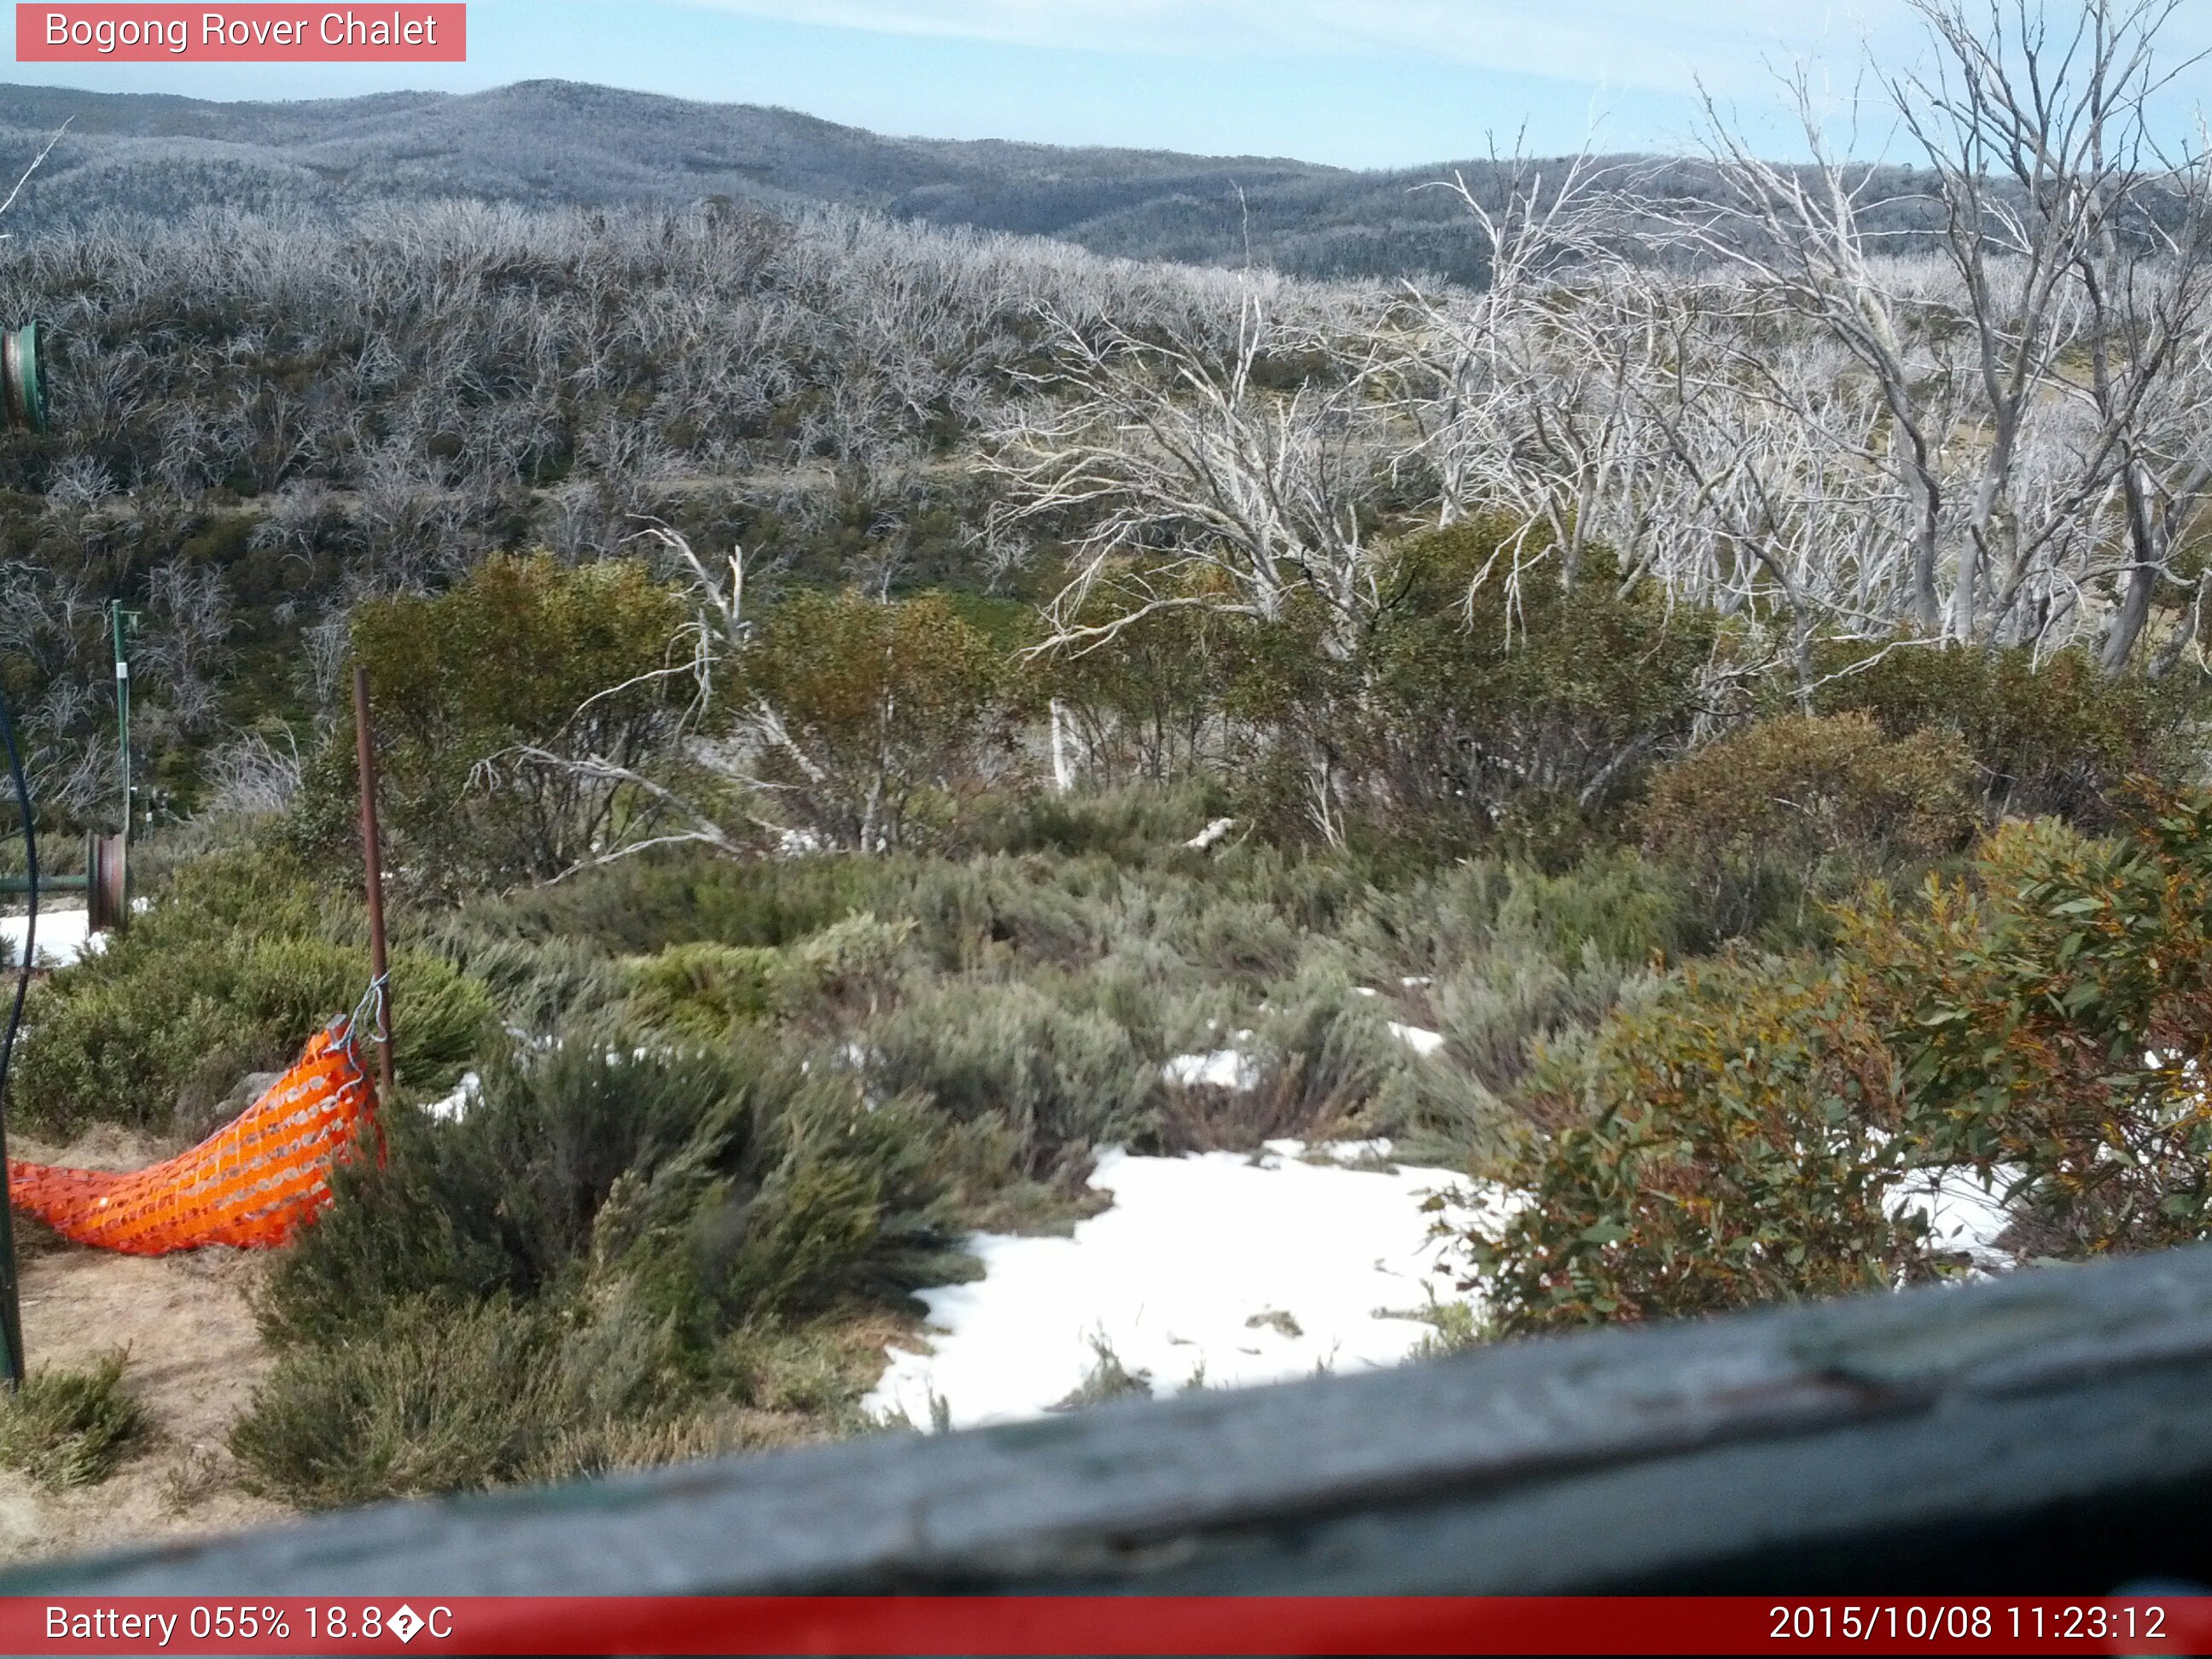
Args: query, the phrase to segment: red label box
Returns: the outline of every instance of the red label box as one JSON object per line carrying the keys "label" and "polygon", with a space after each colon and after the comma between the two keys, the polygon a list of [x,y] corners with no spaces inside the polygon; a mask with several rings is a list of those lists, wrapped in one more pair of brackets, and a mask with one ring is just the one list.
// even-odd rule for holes
{"label": "red label box", "polygon": [[465,3],[247,3],[192,5],[166,3],[31,3],[20,0],[15,8],[16,62],[252,62],[281,63],[378,62],[466,62],[467,10]]}

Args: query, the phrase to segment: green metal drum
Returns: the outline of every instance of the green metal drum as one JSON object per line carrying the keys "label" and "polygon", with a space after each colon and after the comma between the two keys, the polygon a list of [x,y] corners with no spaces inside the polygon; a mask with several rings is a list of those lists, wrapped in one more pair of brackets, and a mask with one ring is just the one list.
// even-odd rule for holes
{"label": "green metal drum", "polygon": [[40,332],[37,324],[0,333],[0,403],[4,403],[4,428],[42,433],[47,429],[46,379]]}

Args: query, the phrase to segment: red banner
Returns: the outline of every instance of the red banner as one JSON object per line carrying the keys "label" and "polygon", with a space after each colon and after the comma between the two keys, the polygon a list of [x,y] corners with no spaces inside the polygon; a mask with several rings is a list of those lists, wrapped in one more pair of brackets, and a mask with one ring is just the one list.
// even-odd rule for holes
{"label": "red banner", "polygon": [[17,62],[461,62],[466,59],[466,6],[463,3],[320,5],[285,3],[189,5],[166,3],[22,3],[15,6],[15,57]]}
{"label": "red banner", "polygon": [[0,1651],[20,1655],[1141,1655],[1619,1654],[2212,1653],[2212,1601],[2153,1598],[1608,1597],[1585,1598],[1130,1597],[416,1598],[15,1598],[0,1600]]}

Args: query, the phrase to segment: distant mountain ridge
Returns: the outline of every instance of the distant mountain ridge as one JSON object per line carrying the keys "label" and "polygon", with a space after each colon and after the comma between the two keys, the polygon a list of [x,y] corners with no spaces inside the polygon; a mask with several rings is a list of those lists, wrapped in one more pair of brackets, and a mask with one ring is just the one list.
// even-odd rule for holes
{"label": "distant mountain ridge", "polygon": [[461,196],[536,204],[694,200],[715,194],[766,202],[836,202],[905,217],[1064,238],[1103,253],[1213,264],[1255,260],[1301,275],[1397,276],[1418,272],[1479,280],[1479,246],[1462,207],[1442,191],[1418,189],[1450,177],[1450,164],[1395,173],[1361,173],[1282,158],[1199,156],[1154,150],[889,137],[777,107],[704,103],[566,81],[532,81],[475,94],[396,93],[328,101],[221,103],[167,95],[0,84],[0,166],[15,168],[65,121],[70,132],[21,206],[22,231],[112,210],[174,216],[209,204],[326,212],[375,201]]}

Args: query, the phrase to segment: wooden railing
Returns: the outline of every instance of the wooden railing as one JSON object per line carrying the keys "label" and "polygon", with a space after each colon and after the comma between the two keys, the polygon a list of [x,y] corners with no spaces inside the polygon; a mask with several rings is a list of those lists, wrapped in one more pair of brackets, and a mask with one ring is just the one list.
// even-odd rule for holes
{"label": "wooden railing", "polygon": [[2197,1249],[1956,1287],[1491,1348],[1446,1361],[1264,1389],[1133,1402],[964,1435],[886,1437],[552,1489],[370,1509],[240,1536],[37,1566],[0,1579],[0,1593],[467,1595],[951,1591],[1538,1593],[1620,1590],[2103,1592],[2149,1575],[2203,1577],[2212,1538],[2212,1249]]}

